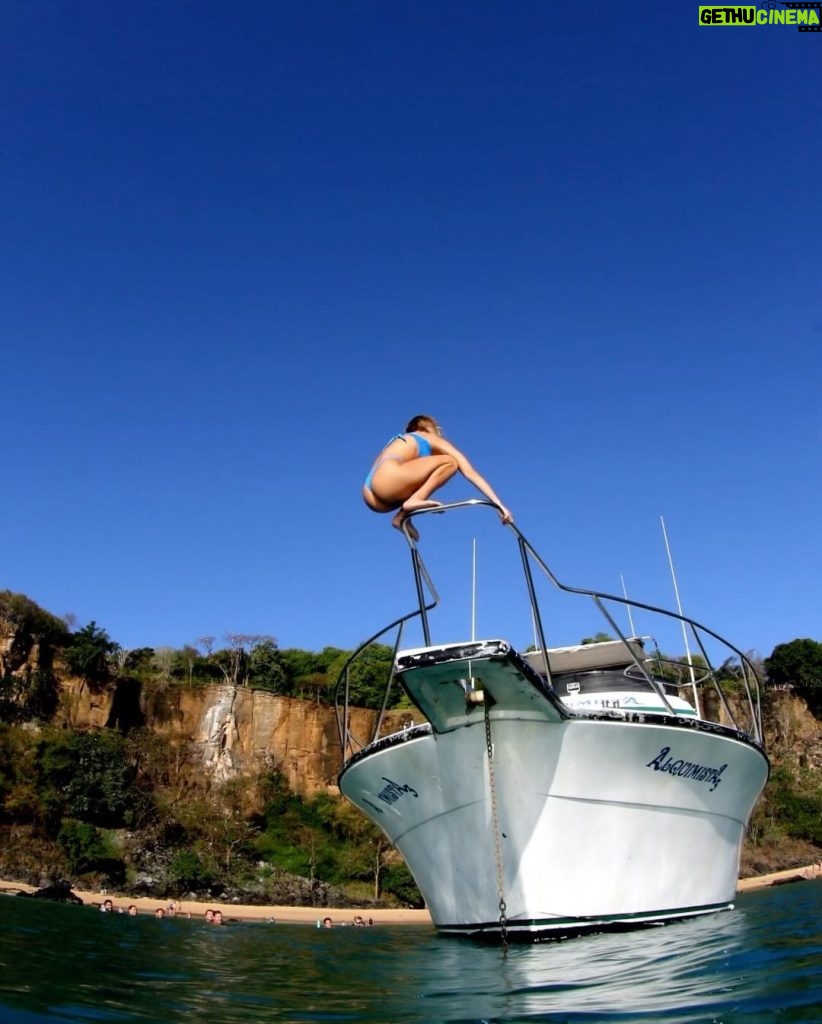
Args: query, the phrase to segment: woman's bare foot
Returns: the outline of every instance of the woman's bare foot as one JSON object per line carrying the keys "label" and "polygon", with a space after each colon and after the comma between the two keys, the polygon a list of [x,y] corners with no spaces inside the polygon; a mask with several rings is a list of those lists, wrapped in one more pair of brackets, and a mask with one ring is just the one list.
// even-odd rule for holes
{"label": "woman's bare foot", "polygon": [[443,503],[438,501],[429,499],[419,499],[409,498],[402,504],[402,510],[406,513],[422,509],[429,508],[441,507]]}
{"label": "woman's bare foot", "polygon": [[[402,509],[392,518],[392,526],[399,530],[403,531],[407,518],[407,513]],[[405,531],[415,542],[419,540],[419,533],[412,523],[408,522],[405,527]]]}

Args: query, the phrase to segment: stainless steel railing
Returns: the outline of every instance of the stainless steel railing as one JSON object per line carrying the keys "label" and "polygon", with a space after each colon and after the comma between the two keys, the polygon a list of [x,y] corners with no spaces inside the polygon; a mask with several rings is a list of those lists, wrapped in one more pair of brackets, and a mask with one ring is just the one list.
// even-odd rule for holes
{"label": "stainless steel railing", "polygon": [[[550,682],[551,676],[544,627],[534,579],[534,568],[538,569],[555,589],[567,594],[589,599],[614,633],[625,645],[637,670],[660,698],[670,714],[675,714],[661,682],[636,655],[627,635],[618,624],[613,609],[619,607],[659,616],[678,623],[691,634],[704,663],[697,680],[691,664],[689,686],[693,689],[698,715],[703,716],[697,696],[699,686],[704,694],[712,690],[732,727],[761,746],[763,737],[759,680],[751,660],[740,650],[713,630],[682,614],[624,596],[568,585],[559,579],[515,524],[510,523],[506,526],[515,536],[522,563],[525,584],[529,600],[538,650],[543,652],[544,674]],[[405,527],[415,517],[483,506],[499,513],[498,507],[486,499],[470,499],[410,513],[402,529],[410,549],[418,606],[412,611],[398,618],[360,645],[347,661],[338,680],[335,697],[336,716],[344,762],[357,750],[379,736],[394,683],[393,661],[372,735],[364,741],[355,738],[350,729],[350,668],[369,647],[394,630],[393,655],[399,650],[405,626],[412,620],[419,618],[425,645],[431,645],[429,614],[439,603],[439,597],[415,541]],[[706,637],[723,646],[730,654],[717,669],[711,664]],[[729,685],[742,689],[743,699],[735,709],[726,691]],[[657,650],[659,663],[664,660]]]}

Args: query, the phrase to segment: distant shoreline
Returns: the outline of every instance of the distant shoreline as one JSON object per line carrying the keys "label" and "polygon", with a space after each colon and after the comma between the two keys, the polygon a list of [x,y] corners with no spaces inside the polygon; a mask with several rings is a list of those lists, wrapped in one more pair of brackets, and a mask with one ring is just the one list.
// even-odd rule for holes
{"label": "distant shoreline", "polygon": [[[153,915],[159,907],[167,912],[170,903],[174,903],[176,915],[188,919],[202,919],[207,909],[221,909],[225,921],[256,921],[274,923],[314,924],[329,916],[334,925],[351,925],[356,915],[376,924],[431,926],[432,922],[429,911],[397,908],[372,909],[280,906],[263,906],[205,901],[159,899],[148,897],[133,897],[76,889],[71,890],[85,905],[99,907],[105,899],[111,899],[115,912],[124,911],[131,905],[135,905],[141,915]],[[762,888],[822,877],[822,862],[739,880],[736,891],[740,893]],[[0,894],[35,893],[36,887],[24,883],[0,880]]]}
{"label": "distant shoreline", "polygon": [[[170,904],[174,904],[176,917],[202,919],[209,908],[222,911],[224,921],[254,921],[313,925],[329,916],[335,925],[352,924],[355,915],[378,924],[432,925],[429,911],[399,908],[348,908],[260,905],[226,903],[219,900],[208,901],[164,898],[124,896],[106,891],[93,891],[71,888],[72,893],[81,899],[86,906],[98,907],[107,899],[111,899],[115,913],[135,905],[141,915],[152,915],[160,908],[167,912]],[[38,888],[25,883],[0,880],[0,894],[34,893]]]}
{"label": "distant shoreline", "polygon": [[756,876],[739,880],[737,886],[737,892],[743,892],[755,889],[799,881],[811,880],[822,876],[822,861],[807,866],[788,869],[760,876]]}

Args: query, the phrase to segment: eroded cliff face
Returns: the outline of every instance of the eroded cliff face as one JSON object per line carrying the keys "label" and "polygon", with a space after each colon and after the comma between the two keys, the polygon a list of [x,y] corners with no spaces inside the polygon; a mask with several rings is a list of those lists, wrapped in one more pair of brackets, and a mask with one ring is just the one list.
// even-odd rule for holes
{"label": "eroded cliff face", "polygon": [[[143,725],[175,746],[187,749],[189,762],[202,772],[205,785],[221,784],[236,778],[252,778],[276,770],[284,776],[292,790],[306,797],[321,791],[336,790],[336,777],[343,760],[335,709],[307,701],[275,696],[267,692],[222,684],[191,688],[176,686],[146,694],[132,679],[100,689],[93,689],[82,679],[68,678],[62,681],[59,723],[72,728],[134,727]],[[350,731],[363,740],[371,738],[376,722],[376,712],[365,709],[350,710]],[[388,712],[381,733],[393,732],[412,723],[411,711]]]}
{"label": "eroded cliff face", "polygon": [[800,768],[822,769],[822,723],[809,710],[804,700],[787,691],[774,693],[768,703],[764,719],[766,749],[780,753],[782,757],[791,760]]}
{"label": "eroded cliff face", "polygon": [[0,678],[8,675],[26,675],[35,672],[40,666],[40,648],[36,640],[24,637],[12,624],[4,621],[0,617]]}
{"label": "eroded cliff face", "polygon": [[[336,777],[343,760],[335,711],[331,707],[231,685],[144,687],[135,679],[125,678],[97,688],[81,678],[69,676],[59,661],[54,667],[61,693],[54,721],[60,725],[76,728],[117,728],[125,732],[143,726],[166,741],[187,762],[190,784],[207,788],[239,778],[255,779],[273,771],[279,771],[293,790],[303,796],[336,789]],[[788,691],[767,693],[765,713],[766,746],[773,759],[791,762],[799,768],[822,769],[822,723],[810,713],[804,701]],[[41,668],[37,641],[22,644],[12,625],[0,622],[0,674],[31,678]],[[377,713],[364,709],[351,709],[350,730],[363,743],[373,736]],[[387,714],[380,731],[386,735],[420,720],[417,711],[397,711]],[[717,701],[713,713],[724,721],[727,717]]]}

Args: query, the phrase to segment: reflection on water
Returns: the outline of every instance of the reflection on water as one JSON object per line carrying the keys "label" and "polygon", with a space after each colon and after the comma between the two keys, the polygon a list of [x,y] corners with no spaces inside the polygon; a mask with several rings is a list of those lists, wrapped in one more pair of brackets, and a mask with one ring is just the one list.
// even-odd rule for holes
{"label": "reflection on water", "polygon": [[87,908],[53,906],[13,897],[0,897],[0,1020],[5,1024],[44,1024],[48,1022],[209,1021],[218,1024],[284,1022],[663,1022],[669,1024],[742,1021],[805,1024],[822,1020],[822,987],[820,983],[822,882],[808,882],[745,895],[736,911],[631,933],[603,934],[536,946],[516,946],[504,957],[498,948],[438,938],[431,929],[418,927],[339,928],[328,931],[301,926],[247,923],[216,929],[195,921],[104,915]]}

